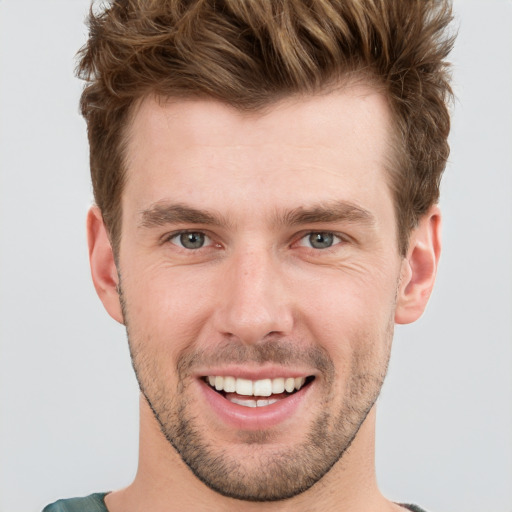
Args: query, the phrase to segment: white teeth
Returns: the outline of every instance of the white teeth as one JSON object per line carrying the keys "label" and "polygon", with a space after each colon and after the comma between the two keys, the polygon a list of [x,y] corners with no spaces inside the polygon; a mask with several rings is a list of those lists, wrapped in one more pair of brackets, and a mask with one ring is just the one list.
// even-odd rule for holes
{"label": "white teeth", "polygon": [[285,390],[285,379],[283,378],[272,379],[272,393],[275,394],[279,394],[284,392]]}
{"label": "white teeth", "polygon": [[295,379],[293,378],[287,378],[285,381],[285,390],[289,393],[293,392],[295,388]]}
{"label": "white teeth", "polygon": [[236,381],[236,393],[242,395],[250,396],[253,395],[253,383],[252,381],[247,379],[237,378]]}
{"label": "white teeth", "polygon": [[257,407],[257,401],[251,399],[245,400],[232,397],[230,400],[233,403],[247,407]]}
{"label": "white teeth", "polygon": [[305,382],[305,377],[299,377],[295,378],[291,377],[287,378],[263,379],[254,381],[247,379],[237,378],[230,376],[208,376],[206,379],[208,383],[218,391],[223,391],[229,393],[235,393],[246,396],[256,396],[267,397],[273,394],[280,394],[285,391],[291,393],[295,390],[300,390]]}
{"label": "white teeth", "polygon": [[271,405],[274,403],[278,402],[278,400],[276,399],[270,399],[264,400],[266,399],[259,399],[261,400],[257,400],[257,407],[261,407],[269,405]]}
{"label": "white teeth", "polygon": [[224,391],[227,392],[235,392],[236,390],[236,380],[235,378],[230,376],[226,376],[225,378],[224,376]]}
{"label": "white teeth", "polygon": [[245,399],[247,400],[231,397],[228,399],[233,403],[247,407],[255,408],[256,407],[262,407],[270,405],[277,402],[277,399],[262,399],[258,400],[250,399]]}
{"label": "white teeth", "polygon": [[272,383],[271,379],[265,379],[261,380],[258,380],[254,382],[254,387],[253,394],[256,396],[270,396],[272,393]]}

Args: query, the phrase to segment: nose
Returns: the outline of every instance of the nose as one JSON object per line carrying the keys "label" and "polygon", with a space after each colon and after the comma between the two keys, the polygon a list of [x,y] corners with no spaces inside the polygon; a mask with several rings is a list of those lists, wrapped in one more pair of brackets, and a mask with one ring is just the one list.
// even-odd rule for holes
{"label": "nose", "polygon": [[264,251],[248,250],[231,258],[221,279],[219,299],[215,315],[215,328],[224,336],[237,339],[242,344],[254,344],[264,340],[271,335],[285,336],[290,333],[293,325],[293,314],[290,300],[286,289],[285,278],[276,257]]}

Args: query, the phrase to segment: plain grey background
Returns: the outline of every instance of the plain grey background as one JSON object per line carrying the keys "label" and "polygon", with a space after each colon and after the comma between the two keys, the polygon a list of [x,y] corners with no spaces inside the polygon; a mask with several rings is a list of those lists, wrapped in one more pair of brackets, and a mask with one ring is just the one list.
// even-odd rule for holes
{"label": "plain grey background", "polygon": [[[104,311],[90,281],[84,227],[87,208],[91,204],[85,124],[79,116],[77,104],[82,84],[73,77],[74,55],[87,36],[83,22],[89,0],[0,0],[0,512],[36,512],[54,499],[113,489],[128,484],[136,471],[138,423],[138,391],[130,365],[124,331]],[[441,205],[444,212],[444,247],[437,286],[426,314],[417,324],[398,328],[390,372],[380,400],[377,439],[377,471],[382,490],[392,499],[419,503],[431,512],[512,512],[512,10],[511,0],[460,0],[454,3],[460,32],[453,58],[456,95],[451,141],[452,151],[443,186]]]}

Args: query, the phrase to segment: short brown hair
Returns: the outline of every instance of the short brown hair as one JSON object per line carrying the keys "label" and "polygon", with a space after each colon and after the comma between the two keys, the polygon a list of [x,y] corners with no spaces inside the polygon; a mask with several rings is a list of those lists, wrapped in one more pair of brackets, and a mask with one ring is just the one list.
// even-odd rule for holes
{"label": "short brown hair", "polygon": [[447,140],[450,124],[447,102],[451,97],[449,70],[445,60],[453,44],[453,36],[446,32],[452,18],[450,0],[117,0],[98,13],[91,7],[89,18],[90,38],[80,51],[77,75],[87,81],[81,99],[81,110],[87,122],[90,147],[90,166],[95,200],[101,211],[116,253],[120,239],[121,199],[125,169],[124,160],[126,131],[134,105],[150,93],[164,98],[203,96],[214,98],[243,110],[255,110],[291,94],[312,94],[351,74],[362,76],[379,85],[388,99],[396,129],[394,134],[395,156],[390,174],[398,225],[400,252],[405,255],[410,231],[429,207],[438,201],[440,180],[449,152]]}

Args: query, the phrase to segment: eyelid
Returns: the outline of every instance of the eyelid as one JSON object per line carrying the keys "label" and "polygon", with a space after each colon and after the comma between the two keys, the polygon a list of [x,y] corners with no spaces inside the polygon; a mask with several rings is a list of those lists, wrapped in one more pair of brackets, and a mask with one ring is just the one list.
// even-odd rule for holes
{"label": "eyelid", "polygon": [[177,243],[173,242],[173,239],[187,233],[196,233],[204,235],[205,239],[205,244],[201,248],[211,247],[213,245],[221,245],[215,243],[212,236],[205,230],[201,229],[181,229],[166,234],[161,237],[161,244],[170,243],[175,246],[182,249],[186,250],[190,250]]}
{"label": "eyelid", "polygon": [[[349,242],[351,237],[342,233],[325,229],[319,229],[315,230],[309,230],[299,233],[293,237],[295,241],[292,241],[292,245],[299,245],[317,251],[321,250],[326,251],[336,246],[341,243],[345,243]],[[214,246],[221,247],[222,243],[214,241],[214,237],[208,233],[208,230],[202,229],[196,229],[191,228],[187,229],[181,229],[162,235],[160,243],[163,244],[169,242],[178,247],[189,250],[176,243],[172,242],[173,239],[183,234],[190,233],[200,233],[204,235],[208,242],[202,248]],[[332,246],[325,249],[317,249],[300,243],[313,234],[317,234],[319,233],[324,233],[333,235],[337,240]]]}
{"label": "eyelid", "polygon": [[[318,229],[320,230],[309,230],[305,232],[299,234],[296,240],[293,245],[298,245],[316,251],[322,251],[326,252],[330,249],[332,249],[341,243],[347,243],[349,237],[340,233],[334,231],[326,230]],[[331,246],[321,249],[315,248],[305,243],[300,243],[306,240],[313,234],[327,234],[331,235],[336,239]]]}

